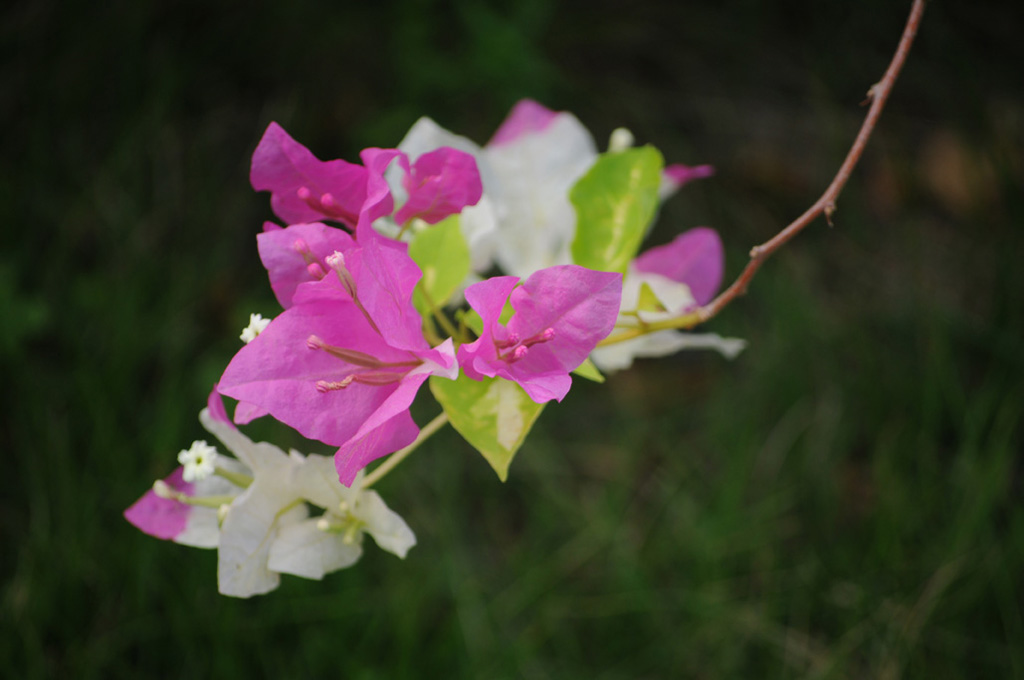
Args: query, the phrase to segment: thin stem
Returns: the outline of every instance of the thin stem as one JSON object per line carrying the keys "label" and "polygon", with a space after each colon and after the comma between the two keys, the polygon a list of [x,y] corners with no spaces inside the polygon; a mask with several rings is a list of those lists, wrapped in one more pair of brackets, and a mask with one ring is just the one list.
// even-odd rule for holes
{"label": "thin stem", "polygon": [[421,430],[414,442],[394,453],[372,472],[366,475],[360,488],[365,489],[369,488],[381,479],[413,452],[427,439],[448,422],[447,414],[443,412],[425,426]]}
{"label": "thin stem", "polygon": [[869,89],[868,96],[871,106],[850,150],[835,177],[824,193],[808,210],[768,241],[751,249],[750,260],[737,279],[724,291],[708,304],[698,309],[696,313],[696,324],[712,318],[737,297],[745,293],[751,280],[766,259],[818,217],[824,215],[829,224],[836,209],[836,201],[860,158],[887,100],[896,79],[905,61],[919,26],[925,5],[925,0],[914,0],[903,34],[892,60],[881,80]]}
{"label": "thin stem", "polygon": [[612,334],[598,343],[598,347],[610,345],[636,338],[651,333],[662,330],[685,328],[691,328],[701,322],[700,308],[683,315],[659,321],[643,322],[637,326],[627,327],[620,332]]}
{"label": "thin stem", "polygon": [[427,292],[425,286],[420,286],[420,292],[424,300],[429,307],[433,316],[444,331],[448,333],[450,337],[454,338],[458,337],[458,331],[452,323],[438,306]]}
{"label": "thin stem", "polygon": [[435,347],[443,342],[443,340],[438,332],[434,321],[432,315],[423,316],[423,330],[425,339],[426,339],[431,347]]}
{"label": "thin stem", "polygon": [[306,500],[302,498],[294,500],[290,503],[282,508],[276,513],[275,518],[279,518],[286,513],[292,509],[306,502]]}
{"label": "thin stem", "polygon": [[245,474],[228,470],[218,466],[215,470],[214,474],[241,488],[246,488],[253,482],[253,477]]}
{"label": "thin stem", "polygon": [[217,509],[224,505],[232,503],[236,496],[228,495],[206,496],[190,496],[184,493],[177,491],[173,491],[163,497],[172,499],[187,505]]}

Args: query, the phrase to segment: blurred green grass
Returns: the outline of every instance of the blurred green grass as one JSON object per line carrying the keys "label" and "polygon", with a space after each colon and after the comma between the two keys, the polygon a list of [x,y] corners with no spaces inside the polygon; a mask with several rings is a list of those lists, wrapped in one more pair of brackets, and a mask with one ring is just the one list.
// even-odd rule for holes
{"label": "blurred green grass", "polygon": [[[421,540],[404,562],[371,548],[357,566],[318,583],[289,579],[271,596],[240,602],[216,595],[215,554],[163,543],[138,534],[119,515],[201,430],[195,418],[250,312],[275,313],[252,239],[270,208],[247,187],[248,158],[266,123],[275,118],[321,157],[353,157],[362,146],[394,144],[421,113],[483,142],[515,99],[526,95],[575,112],[600,140],[623,124],[675,161],[716,164],[718,177],[688,188],[663,209],[655,242],[700,223],[718,227],[729,248],[729,271],[738,273],[748,249],[804,209],[827,184],[861,120],[857,102],[882,71],[901,28],[906,8],[879,0],[850,6],[735,0],[714,9],[670,2],[520,3],[514,11],[479,3],[404,2],[347,8],[309,0],[293,6],[31,2],[2,10],[0,116],[7,134],[0,162],[0,357],[3,369],[1,446],[9,463],[0,500],[3,575],[0,666],[9,677],[202,677],[899,678],[1024,677],[1024,511],[1021,507],[1021,418],[1024,411],[1024,275],[1022,269],[1024,106],[1010,3],[973,9],[934,1],[875,138],[841,202],[836,228],[817,224],[763,268],[748,294],[714,322],[712,330],[747,337],[751,347],[733,363],[700,353],[643,363],[603,385],[578,384],[563,404],[546,412],[503,484],[453,432],[443,432],[380,488]],[[261,422],[251,432],[287,445],[284,428]],[[437,408],[426,402],[416,410],[421,423]]]}

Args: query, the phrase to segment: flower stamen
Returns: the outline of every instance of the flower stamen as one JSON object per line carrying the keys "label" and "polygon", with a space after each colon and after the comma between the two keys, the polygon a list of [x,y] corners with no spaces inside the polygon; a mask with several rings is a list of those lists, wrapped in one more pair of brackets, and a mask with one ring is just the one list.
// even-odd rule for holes
{"label": "flower stamen", "polygon": [[350,225],[355,224],[358,216],[351,212],[346,210],[336,202],[331,193],[323,193],[318,197],[314,196],[311,190],[305,186],[300,186],[297,191],[297,197],[312,209],[330,218],[338,220]]}
{"label": "flower stamen", "polygon": [[549,327],[543,331],[524,340],[519,341],[519,336],[514,333],[510,333],[507,339],[503,341],[495,341],[495,346],[498,351],[498,357],[503,360],[512,363],[519,361],[527,355],[530,347],[550,341],[555,338],[555,330]]}
{"label": "flower stamen", "polygon": [[399,362],[384,362],[366,353],[330,345],[315,335],[309,335],[306,344],[309,349],[326,351],[333,356],[353,365],[376,369],[383,368],[394,368],[407,367],[411,368],[420,365],[421,361],[417,359]]}

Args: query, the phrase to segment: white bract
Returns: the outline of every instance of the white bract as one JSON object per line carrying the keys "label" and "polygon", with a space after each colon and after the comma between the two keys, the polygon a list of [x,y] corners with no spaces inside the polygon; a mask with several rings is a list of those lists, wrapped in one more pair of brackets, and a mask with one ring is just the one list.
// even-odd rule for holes
{"label": "white bract", "polygon": [[[281,572],[318,580],[328,573],[352,565],[362,555],[362,535],[368,532],[380,547],[403,558],[417,540],[405,522],[385,505],[376,492],[361,489],[362,476],[358,476],[350,489],[340,484],[332,457],[285,452],[272,444],[253,442],[225,419],[225,413],[216,418],[208,407],[200,413],[201,424],[238,458],[222,455],[204,441],[198,441],[178,456],[183,467],[153,485],[152,490],[126,511],[126,518],[148,534],[188,545],[218,549],[218,590],[223,594],[242,598],[265,593],[279,586]],[[322,515],[310,518],[310,505],[324,509]]]}
{"label": "white bract", "polygon": [[[255,443],[230,424],[214,419],[205,408],[199,419],[252,473],[252,483],[231,502],[223,518],[218,545],[218,587],[222,594],[243,597],[265,593],[277,587],[282,572],[319,580],[327,573],[352,565],[361,555],[362,533],[370,533],[380,547],[401,557],[415,544],[415,536],[403,519],[387,507],[376,492],[360,490],[361,477],[349,488],[340,485],[332,458],[313,454],[305,457],[293,450],[288,454],[268,443]],[[325,509],[321,518],[309,518],[307,503]]]}
{"label": "white bract", "polygon": [[[569,190],[597,159],[597,150],[591,135],[574,115],[559,112],[543,130],[524,132],[514,139],[481,147],[468,139],[445,130],[428,118],[420,118],[398,146],[413,161],[420,155],[445,145],[474,155],[485,191],[479,205],[463,209],[460,225],[470,249],[473,271],[484,272],[494,261],[507,273],[524,278],[542,268],[570,262],[569,246],[575,233],[576,215],[568,197]],[[400,175],[389,175],[389,182],[398,204],[404,194],[399,181]]]}
{"label": "white bract", "polygon": [[380,547],[403,558],[416,541],[415,536],[401,517],[389,509],[375,491],[360,489],[362,475],[358,476],[350,489],[338,483],[334,458],[310,454],[296,470],[293,481],[308,502],[325,510],[319,518],[309,518],[282,528],[270,549],[268,567],[274,571],[320,580],[328,572],[349,566],[358,560],[362,553],[362,533],[369,533]]}
{"label": "white bract", "polygon": [[[667,356],[683,349],[712,349],[718,351],[727,358],[732,359],[746,346],[746,341],[736,338],[725,338],[713,333],[691,333],[668,329],[652,332],[630,339],[599,347],[591,353],[591,359],[604,373],[630,368],[635,358]],[[639,321],[650,323],[673,318],[697,306],[689,287],[685,284],[654,273],[636,271],[630,266],[623,280],[623,293],[619,321],[622,326],[634,325]],[[645,296],[654,300],[644,300]]]}

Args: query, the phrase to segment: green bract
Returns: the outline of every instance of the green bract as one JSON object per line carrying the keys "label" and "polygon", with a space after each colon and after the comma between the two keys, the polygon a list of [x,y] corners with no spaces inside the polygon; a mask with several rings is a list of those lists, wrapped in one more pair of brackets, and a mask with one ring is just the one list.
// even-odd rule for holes
{"label": "green bract", "polygon": [[623,151],[602,154],[591,168],[572,188],[569,196],[577,215],[576,235],[571,245],[573,263],[592,269],[625,273],[628,264],[634,257],[659,204],[658,191],[662,180],[663,158],[660,152],[648,145]]}
{"label": "green bract", "polygon": [[425,315],[429,314],[431,306],[427,300],[437,306],[442,308],[470,272],[470,252],[462,233],[459,215],[453,215],[436,224],[417,233],[409,246],[409,255],[422,270],[423,275],[414,293],[413,301],[418,311]]}
{"label": "green bract", "polygon": [[513,382],[500,378],[487,378],[481,381],[475,381],[462,374],[456,381],[430,379],[430,388],[435,397],[441,404],[453,427],[484,456],[502,481],[506,480],[511,461],[545,405],[535,403],[520,386]]}

